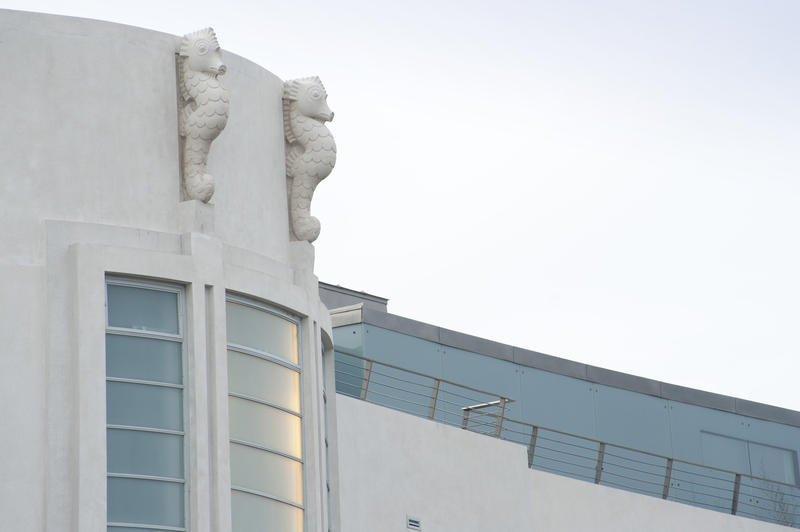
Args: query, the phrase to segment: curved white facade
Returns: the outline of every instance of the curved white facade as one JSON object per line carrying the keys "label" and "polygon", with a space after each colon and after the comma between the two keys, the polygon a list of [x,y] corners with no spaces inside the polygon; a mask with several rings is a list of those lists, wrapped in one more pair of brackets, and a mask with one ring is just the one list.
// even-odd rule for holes
{"label": "curved white facade", "polygon": [[208,172],[215,177],[216,191],[209,204],[182,200],[176,59],[180,37],[111,23],[0,10],[0,31],[7,73],[0,85],[0,98],[6,103],[0,164],[4,206],[0,214],[5,230],[0,251],[3,351],[0,355],[0,406],[3,436],[0,440],[0,515],[14,517],[14,530],[96,532],[106,530],[106,450],[105,277],[169,282],[185,291],[185,369],[187,530],[223,532],[231,528],[228,393],[225,294],[244,296],[292,317],[298,322],[301,375],[305,530],[328,530],[328,506],[324,437],[323,366],[329,362],[321,346],[329,345],[330,320],[318,297],[311,244],[289,239],[282,106],[283,82],[264,68],[224,51],[225,35],[220,35],[227,71],[222,79],[230,95],[229,120],[208,155]]}

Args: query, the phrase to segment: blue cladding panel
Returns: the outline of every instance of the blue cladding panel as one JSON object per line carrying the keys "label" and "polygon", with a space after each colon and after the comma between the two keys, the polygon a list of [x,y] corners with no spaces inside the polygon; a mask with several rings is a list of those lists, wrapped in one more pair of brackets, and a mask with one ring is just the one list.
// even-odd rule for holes
{"label": "blue cladding panel", "polygon": [[522,420],[533,424],[576,434],[581,436],[595,438],[595,386],[587,382],[525,367],[521,372],[520,409],[516,412],[522,412]]}
{"label": "blue cladding panel", "polygon": [[442,369],[443,348],[439,344],[365,324],[364,328],[365,356],[379,361],[426,374],[436,378],[443,378]]}
{"label": "blue cladding panel", "polygon": [[[444,363],[443,374],[444,378],[453,382],[491,392],[496,395],[515,398],[519,396],[520,388],[519,370],[517,365],[459,349],[448,347],[443,349],[444,353],[443,359]],[[513,403],[509,405],[512,413],[508,417],[517,417],[518,405]]]}
{"label": "blue cladding panel", "polygon": [[667,400],[601,385],[597,385],[596,399],[597,403],[597,438],[604,441],[617,443],[638,449],[643,449],[662,455],[671,456],[671,450],[667,408]]}
{"label": "blue cladding panel", "polygon": [[334,336],[335,348],[338,349],[364,356],[363,350],[364,348],[364,326],[359,324],[334,328]]}

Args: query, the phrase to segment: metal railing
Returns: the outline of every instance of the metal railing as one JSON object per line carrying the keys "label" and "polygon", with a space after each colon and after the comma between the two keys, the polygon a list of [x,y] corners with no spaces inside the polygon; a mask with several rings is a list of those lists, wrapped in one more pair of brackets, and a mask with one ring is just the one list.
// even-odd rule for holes
{"label": "metal railing", "polygon": [[793,527],[800,528],[800,486],[681,460],[544,427],[513,419],[513,399],[362,357],[357,354],[336,349],[336,388],[339,393],[472,431],[525,445],[528,451],[528,467],[557,474],[691,505]]}

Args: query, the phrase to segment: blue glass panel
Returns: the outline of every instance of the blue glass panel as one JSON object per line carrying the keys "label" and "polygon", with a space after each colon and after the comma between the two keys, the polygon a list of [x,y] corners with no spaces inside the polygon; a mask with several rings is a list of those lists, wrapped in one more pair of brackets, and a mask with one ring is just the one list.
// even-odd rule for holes
{"label": "blue glass panel", "polygon": [[159,290],[109,284],[107,288],[108,312],[108,325],[115,327],[178,334],[178,298],[177,293]]}
{"label": "blue glass panel", "polygon": [[154,428],[173,430],[183,430],[182,389],[148,385],[117,382],[107,382],[107,423],[114,425],[123,425]]}
{"label": "blue glass panel", "polygon": [[176,342],[147,338],[110,334],[106,334],[107,364],[107,375],[111,377],[125,378],[182,384],[182,377],[181,343]]}
{"label": "blue glass panel", "polygon": [[120,429],[108,429],[107,436],[107,457],[108,471],[114,473],[132,474],[178,478],[184,478],[183,451],[183,437],[179,435],[166,434]]}
{"label": "blue glass panel", "polygon": [[107,485],[108,515],[108,522],[129,523],[182,527],[184,523],[184,484],[178,483],[139,479],[109,477]]}

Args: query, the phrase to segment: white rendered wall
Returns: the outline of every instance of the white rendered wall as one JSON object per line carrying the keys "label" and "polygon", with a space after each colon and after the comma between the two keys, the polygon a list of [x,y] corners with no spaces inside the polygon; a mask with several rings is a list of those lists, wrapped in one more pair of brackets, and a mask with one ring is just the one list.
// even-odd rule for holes
{"label": "white rendered wall", "polygon": [[784,527],[737,517],[528,469],[526,447],[466,431],[337,394],[339,453],[339,479],[341,491],[341,527],[348,532],[407,532],[406,516],[420,519],[423,532],[524,531],[570,532],[584,530],[615,532],[670,532],[677,531],[730,532],[741,531],[762,532],[788,530]]}
{"label": "white rendered wall", "polygon": [[328,529],[323,422],[321,341],[330,345],[330,318],[319,300],[313,269],[313,247],[306,242],[289,242],[280,79],[258,65],[225,51],[225,35],[219,35],[227,70],[223,80],[231,99],[228,126],[211,146],[207,169],[216,179],[216,193],[210,205],[181,201],[175,56],[180,37],[122,25],[75,18],[0,10],[0,42],[7,74],[0,82],[0,97],[6,102],[0,144],[0,189],[2,193],[0,252],[0,475],[0,529],[33,532],[106,532],[104,279],[107,273],[164,280],[186,286],[188,330],[186,406],[188,413],[187,439],[188,525],[192,532],[224,532],[230,529],[225,292],[232,289],[288,311],[300,319],[305,451],[305,518],[308,532]]}

